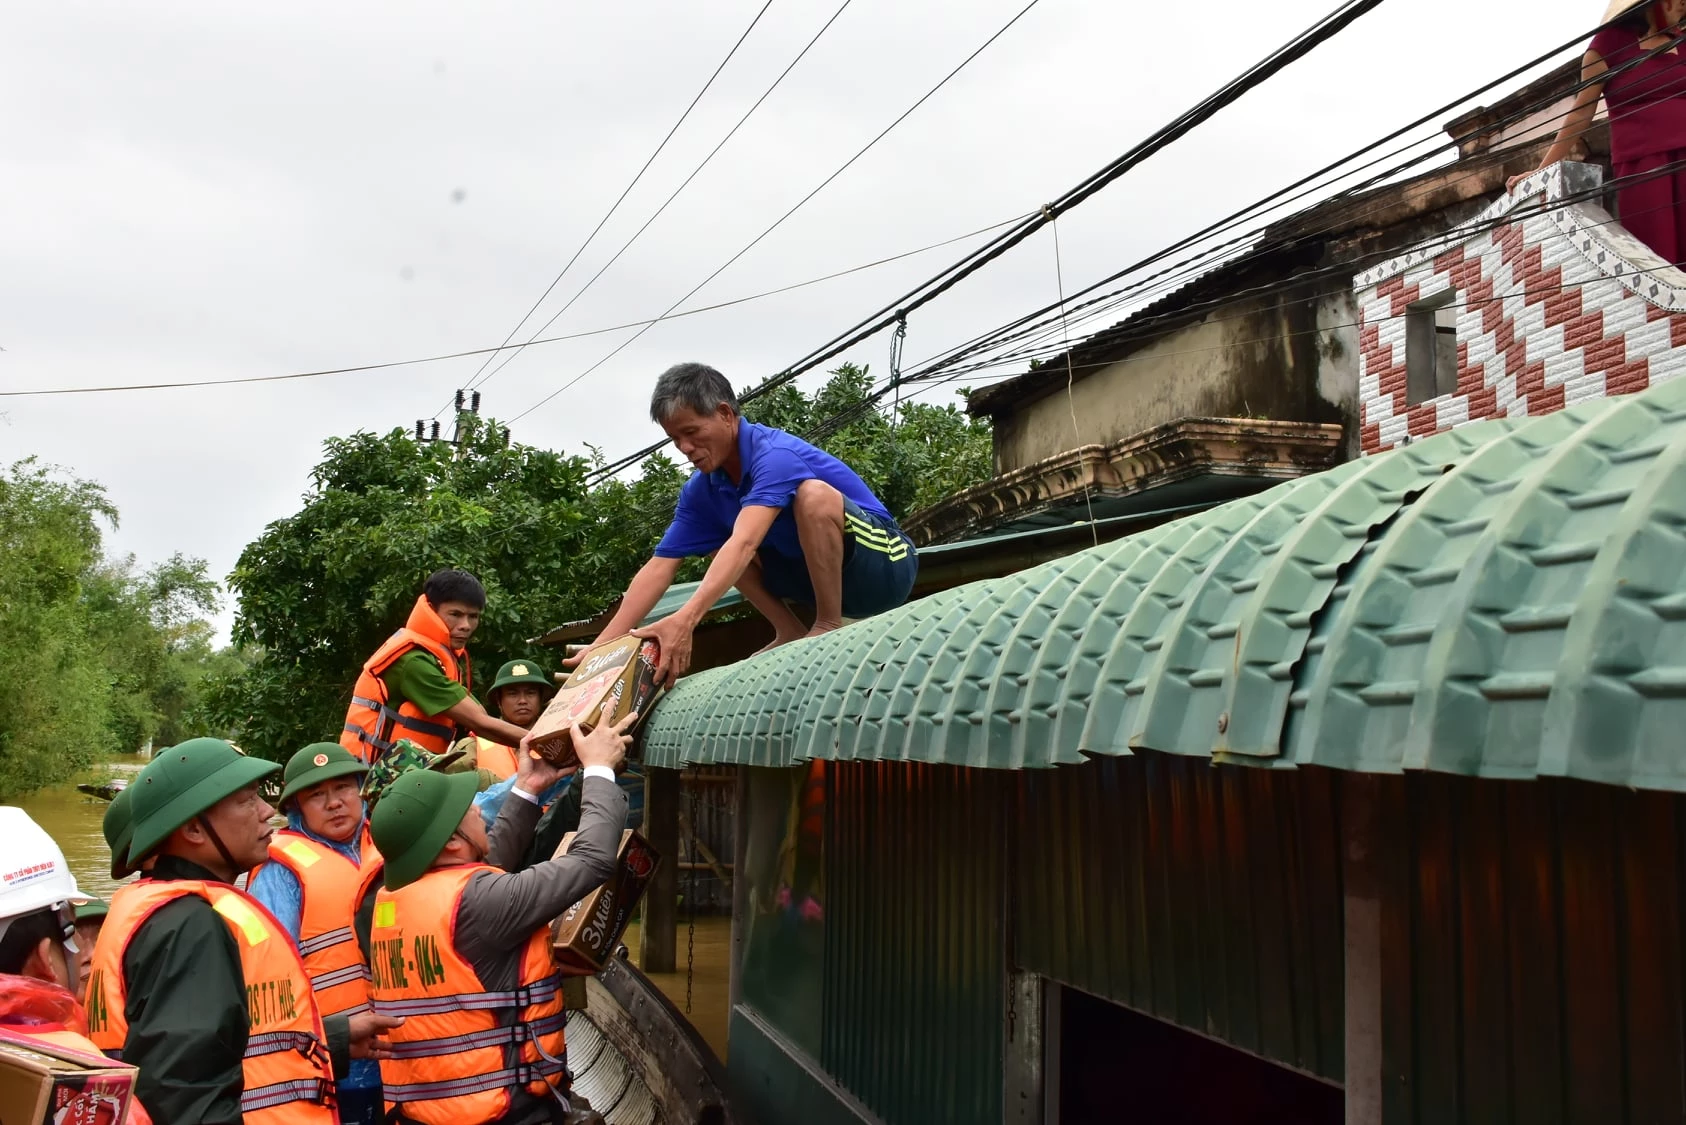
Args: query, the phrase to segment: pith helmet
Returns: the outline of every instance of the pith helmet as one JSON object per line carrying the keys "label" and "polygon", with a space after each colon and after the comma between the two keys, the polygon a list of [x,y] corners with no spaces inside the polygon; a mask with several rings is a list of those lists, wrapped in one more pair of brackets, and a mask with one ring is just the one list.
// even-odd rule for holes
{"label": "pith helmet", "polygon": [[75,920],[79,923],[87,921],[101,920],[107,917],[109,912],[109,905],[106,901],[95,897],[75,907]]}
{"label": "pith helmet", "polygon": [[372,810],[393,782],[409,770],[428,770],[442,773],[465,756],[465,751],[455,750],[442,754],[433,754],[408,739],[399,739],[388,753],[370,767],[360,793]]}
{"label": "pith helmet", "polygon": [[103,818],[102,831],[111,853],[111,877],[116,880],[125,879],[136,870],[128,862],[128,854],[133,833],[132,788],[127,787],[117,793],[109,803]]}
{"label": "pith helmet", "polygon": [[385,862],[384,883],[388,890],[396,890],[419,879],[431,866],[472,805],[479,783],[477,773],[444,774],[430,770],[409,770],[389,786],[371,817],[370,832]]}
{"label": "pith helmet", "polygon": [[333,778],[367,774],[370,768],[354,755],[338,744],[324,742],[307,745],[292,756],[286,764],[283,774],[283,786],[278,804],[284,809],[289,800],[303,790]]}
{"label": "pith helmet", "polygon": [[498,693],[505,687],[517,684],[532,684],[538,686],[545,698],[555,694],[557,686],[535,663],[525,660],[512,660],[501,666],[493,683],[487,690],[485,698],[492,706],[497,706]]}
{"label": "pith helmet", "polygon": [[134,794],[131,803],[134,828],[126,859],[130,864],[146,857],[178,829],[223,800],[280,769],[275,763],[248,757],[226,741],[213,738],[195,738],[159,753],[140,773],[128,790]]}

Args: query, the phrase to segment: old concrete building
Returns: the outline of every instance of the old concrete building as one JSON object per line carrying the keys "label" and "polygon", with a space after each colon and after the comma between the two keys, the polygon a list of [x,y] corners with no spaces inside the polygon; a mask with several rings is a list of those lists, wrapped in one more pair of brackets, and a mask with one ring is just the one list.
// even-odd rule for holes
{"label": "old concrete building", "polygon": [[[950,542],[976,535],[1216,503],[1356,457],[1363,447],[1361,312],[1353,276],[1423,245],[1442,245],[1472,222],[1490,221],[1508,177],[1535,167],[1578,75],[1570,65],[1443,126],[1456,145],[1452,161],[1430,171],[1310,208],[1271,225],[1249,249],[1023,374],[973,393],[968,408],[995,423],[995,478],[911,517],[907,528],[920,543]],[[1583,139],[1579,154],[1597,163],[1608,155],[1607,130],[1601,124]]]}

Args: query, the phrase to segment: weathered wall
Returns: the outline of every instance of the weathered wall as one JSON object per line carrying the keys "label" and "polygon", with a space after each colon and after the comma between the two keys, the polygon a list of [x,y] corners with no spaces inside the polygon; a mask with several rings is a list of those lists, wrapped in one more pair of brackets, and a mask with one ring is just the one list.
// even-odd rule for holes
{"label": "weathered wall", "polygon": [[1355,425],[1357,389],[1357,339],[1351,297],[1345,292],[1323,297],[1306,291],[1233,302],[1214,310],[1201,321],[1169,330],[1122,358],[1074,382],[1069,396],[1062,390],[995,417],[996,475],[1012,472],[1083,445],[1111,443],[1164,424],[1192,417],[1250,418]]}
{"label": "weathered wall", "polygon": [[[1563,164],[1539,174],[1465,225],[1461,236],[1444,237],[1359,275],[1361,448],[1368,454],[1480,418],[1547,414],[1584,399],[1635,392],[1686,370],[1686,277],[1636,241],[1602,209],[1589,203],[1563,204],[1565,198],[1596,189],[1602,177],[1594,166]],[[1457,308],[1458,375],[1456,392],[1410,404],[1407,385],[1407,309],[1451,289]],[[1544,200],[1546,208],[1521,209]]]}

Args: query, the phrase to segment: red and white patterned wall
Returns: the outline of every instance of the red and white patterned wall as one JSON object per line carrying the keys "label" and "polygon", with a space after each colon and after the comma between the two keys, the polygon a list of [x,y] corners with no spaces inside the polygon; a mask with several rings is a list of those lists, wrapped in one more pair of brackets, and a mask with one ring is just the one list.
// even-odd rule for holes
{"label": "red and white patterned wall", "polygon": [[[1686,276],[1651,253],[1594,202],[1569,202],[1594,195],[1602,179],[1598,167],[1563,163],[1537,174],[1468,224],[1355,278],[1359,311],[1361,447],[1367,455],[1473,420],[1546,414],[1587,398],[1635,392],[1686,372]],[[1457,314],[1457,391],[1410,405],[1407,386],[1407,309],[1451,290]]]}

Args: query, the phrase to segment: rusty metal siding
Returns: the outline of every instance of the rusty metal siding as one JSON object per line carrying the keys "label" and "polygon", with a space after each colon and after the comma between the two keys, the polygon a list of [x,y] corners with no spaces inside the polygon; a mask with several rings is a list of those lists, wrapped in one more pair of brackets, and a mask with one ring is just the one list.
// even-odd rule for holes
{"label": "rusty metal siding", "polygon": [[1020,841],[1015,858],[1015,965],[1294,1068],[1338,1082],[1343,1075],[1343,958],[1340,844],[1334,775],[1319,770],[1277,771],[1214,769],[1206,762],[1153,753],[1050,771],[1020,773]]}
{"label": "rusty metal siding", "polygon": [[1682,803],[1676,796],[1546,780],[1523,783],[1476,782],[1452,776],[1425,774],[1391,782],[1384,788],[1383,833],[1400,841],[1384,895],[1384,1037],[1386,1121],[1419,1125],[1642,1125],[1686,1120],[1686,1034],[1682,1014]]}
{"label": "rusty metal siding", "polygon": [[826,850],[826,929],[822,1067],[888,1125],[1000,1121],[1005,985],[1002,903],[1006,847],[1002,822],[1012,775],[950,767],[897,764],[837,763],[830,768]]}

